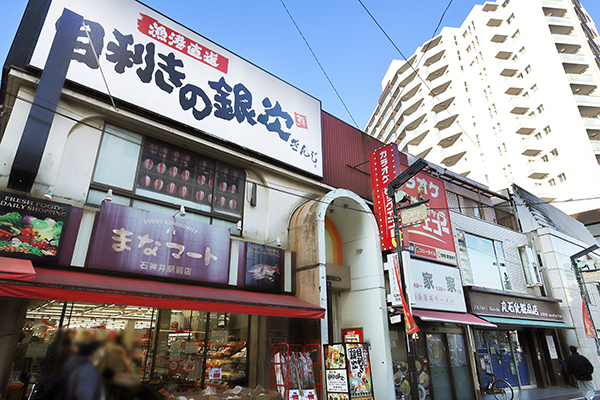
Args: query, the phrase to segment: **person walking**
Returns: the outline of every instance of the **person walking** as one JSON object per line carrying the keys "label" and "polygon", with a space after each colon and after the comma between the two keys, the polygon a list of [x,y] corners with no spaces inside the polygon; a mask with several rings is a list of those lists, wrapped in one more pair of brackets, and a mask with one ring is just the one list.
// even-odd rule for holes
{"label": "person walking", "polygon": [[99,371],[95,368],[94,364],[102,355],[102,348],[100,343],[93,340],[83,342],[79,345],[78,354],[72,356],[64,365],[63,370],[68,371],[66,400],[105,400],[106,398],[102,379]]}
{"label": "person walking", "polygon": [[577,352],[577,347],[571,345],[569,348],[572,354],[565,360],[567,370],[577,379],[578,385],[586,400],[593,400],[595,393],[595,388],[592,379],[592,375],[594,368],[587,358]]}

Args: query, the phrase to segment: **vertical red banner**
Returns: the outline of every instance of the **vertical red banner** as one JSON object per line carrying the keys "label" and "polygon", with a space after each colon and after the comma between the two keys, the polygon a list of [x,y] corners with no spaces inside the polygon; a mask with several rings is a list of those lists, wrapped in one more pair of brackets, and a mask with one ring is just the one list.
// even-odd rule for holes
{"label": "vertical red banner", "polygon": [[393,205],[392,200],[387,195],[387,185],[397,176],[400,171],[399,153],[396,144],[392,143],[378,149],[369,155],[370,168],[371,174],[371,182],[374,206],[374,211],[380,232],[382,251],[389,250],[395,248],[395,244],[393,238],[394,227],[393,216]]}
{"label": "vertical red banner", "polygon": [[587,338],[596,338],[592,322],[585,303],[585,299],[583,297],[582,299],[582,303],[583,319],[584,327],[586,334]]}

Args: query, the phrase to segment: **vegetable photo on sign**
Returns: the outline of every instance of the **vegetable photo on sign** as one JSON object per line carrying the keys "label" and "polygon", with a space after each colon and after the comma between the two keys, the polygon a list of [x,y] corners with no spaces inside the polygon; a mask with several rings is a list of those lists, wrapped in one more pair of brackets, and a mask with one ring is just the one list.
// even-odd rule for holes
{"label": "vegetable photo on sign", "polygon": [[4,256],[36,260],[42,260],[46,262],[57,262],[61,236],[68,218],[70,206],[35,199],[0,193],[0,257]]}

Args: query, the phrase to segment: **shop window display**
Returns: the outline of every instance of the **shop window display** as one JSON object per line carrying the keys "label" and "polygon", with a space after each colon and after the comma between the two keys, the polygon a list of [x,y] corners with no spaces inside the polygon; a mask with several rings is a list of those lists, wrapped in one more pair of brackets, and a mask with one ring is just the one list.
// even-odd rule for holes
{"label": "shop window display", "polygon": [[247,349],[249,315],[185,310],[156,309],[143,307],[108,304],[77,303],[54,301],[30,300],[25,322],[16,352],[9,387],[14,398],[24,398],[74,353],[78,343],[88,340],[97,340],[103,345],[104,355],[96,365],[103,376],[112,399],[169,399],[173,393],[196,392],[211,387],[217,390],[248,386]]}

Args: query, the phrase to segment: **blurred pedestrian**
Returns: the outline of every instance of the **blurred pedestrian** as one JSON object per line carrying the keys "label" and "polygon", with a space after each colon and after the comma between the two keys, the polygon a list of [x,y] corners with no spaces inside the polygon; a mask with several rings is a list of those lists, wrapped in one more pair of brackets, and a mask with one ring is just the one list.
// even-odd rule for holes
{"label": "blurred pedestrian", "polygon": [[577,379],[579,387],[583,393],[586,400],[593,400],[595,393],[595,388],[592,379],[592,375],[594,368],[587,358],[577,352],[577,347],[571,345],[569,348],[572,354],[565,360],[565,363],[568,371]]}
{"label": "blurred pedestrian", "polygon": [[89,340],[81,343],[78,347],[78,353],[70,358],[63,367],[63,371],[67,371],[68,375],[66,397],[67,400],[105,400],[106,398],[102,379],[94,364],[102,355],[102,348],[100,342],[93,340]]}

